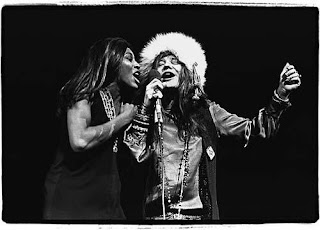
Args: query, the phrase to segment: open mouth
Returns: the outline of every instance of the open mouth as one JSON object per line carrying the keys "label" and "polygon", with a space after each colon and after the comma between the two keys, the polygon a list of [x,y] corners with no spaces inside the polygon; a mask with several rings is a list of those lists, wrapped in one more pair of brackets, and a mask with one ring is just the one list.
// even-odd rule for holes
{"label": "open mouth", "polygon": [[133,73],[133,76],[137,78],[140,76],[140,72],[138,71],[137,71]]}
{"label": "open mouth", "polygon": [[133,73],[133,75],[135,79],[136,82],[139,83],[140,83],[139,76],[140,78],[140,73],[141,72],[137,71]]}
{"label": "open mouth", "polygon": [[171,72],[164,72],[166,73],[162,74],[161,79],[162,81],[166,81],[172,79],[170,78],[176,77],[174,76],[176,75]]}

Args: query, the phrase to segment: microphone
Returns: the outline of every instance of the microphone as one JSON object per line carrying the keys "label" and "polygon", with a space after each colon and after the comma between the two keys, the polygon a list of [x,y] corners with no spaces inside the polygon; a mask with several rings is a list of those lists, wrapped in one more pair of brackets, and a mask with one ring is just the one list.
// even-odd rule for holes
{"label": "microphone", "polygon": [[146,87],[153,79],[158,78],[156,79],[161,79],[160,73],[157,71],[153,69],[146,75],[141,74],[138,79],[140,80],[139,86],[135,93],[133,97],[133,104],[138,105],[142,103],[143,101],[146,88]]}
{"label": "microphone", "polygon": [[156,101],[155,110],[155,117],[154,115],[155,119],[155,123],[163,123],[163,120],[161,108],[161,99],[158,98]]}
{"label": "microphone", "polygon": [[[162,124],[163,122],[163,120],[161,108],[161,100],[162,99],[158,98],[156,100],[155,108],[154,121],[155,123]],[[148,75],[149,82],[156,78],[160,80],[161,79],[161,75],[160,74],[157,70],[153,69],[151,69]],[[157,90],[159,90],[158,88]]]}

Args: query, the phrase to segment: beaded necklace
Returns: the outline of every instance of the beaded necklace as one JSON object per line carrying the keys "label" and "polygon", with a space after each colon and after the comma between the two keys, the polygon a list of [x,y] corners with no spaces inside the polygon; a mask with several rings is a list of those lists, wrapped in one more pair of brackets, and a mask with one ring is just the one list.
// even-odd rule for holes
{"label": "beaded necklace", "polygon": [[[105,89],[101,89],[99,92],[103,102],[104,107],[106,114],[109,119],[110,120],[114,119],[116,116],[115,108],[111,93],[110,92],[107,88],[103,88]],[[118,137],[116,137],[116,138],[113,145],[113,152],[116,153],[118,152]]]}
{"label": "beaded necklace", "polygon": [[[181,175],[183,175],[181,180],[181,184],[179,198],[177,205],[178,207],[178,213],[174,215],[174,219],[181,219],[181,205],[183,197],[183,191],[186,186],[187,188],[187,179],[189,176],[189,137],[185,132],[184,134],[184,148],[180,164],[179,165],[178,173],[177,178],[177,184],[174,195],[177,193],[178,188],[178,184],[180,180]],[[170,205],[172,201],[172,198],[169,187],[169,180],[166,174],[164,159],[163,148],[163,136],[161,131],[159,138],[159,147],[160,152],[159,154],[158,161],[160,161],[160,165],[159,163],[160,168],[162,185],[162,199],[163,217],[164,221],[166,217],[165,207],[165,203],[164,198],[166,197],[169,204]],[[182,166],[184,163],[184,171],[185,172],[181,173],[183,171]]]}

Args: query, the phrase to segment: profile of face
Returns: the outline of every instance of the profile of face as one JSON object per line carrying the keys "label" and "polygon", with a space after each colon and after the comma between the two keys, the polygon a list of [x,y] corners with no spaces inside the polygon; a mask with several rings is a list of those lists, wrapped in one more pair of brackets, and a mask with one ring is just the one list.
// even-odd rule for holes
{"label": "profile of face", "polygon": [[157,67],[157,71],[161,74],[161,78],[162,83],[163,81],[164,87],[171,88],[178,88],[179,84],[179,77],[182,67],[177,57],[171,54],[172,55],[165,56],[161,58],[158,62]]}
{"label": "profile of face", "polygon": [[131,49],[129,48],[127,48],[124,55],[122,62],[120,65],[119,76],[119,80],[126,84],[127,85],[134,88],[138,88],[139,81],[137,77],[139,77],[139,71],[140,65],[136,62],[135,57]]}

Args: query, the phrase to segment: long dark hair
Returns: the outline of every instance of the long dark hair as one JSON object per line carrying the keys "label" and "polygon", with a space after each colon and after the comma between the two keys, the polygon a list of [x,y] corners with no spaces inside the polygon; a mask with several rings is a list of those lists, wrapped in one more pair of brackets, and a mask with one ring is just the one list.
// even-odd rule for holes
{"label": "long dark hair", "polygon": [[[164,94],[169,93],[173,96],[173,102],[170,113],[174,116],[174,121],[178,128],[178,134],[181,139],[184,137],[184,132],[192,136],[197,135],[201,132],[206,131],[206,127],[202,123],[202,115],[199,111],[199,108],[203,107],[208,108],[208,100],[206,94],[201,90],[203,89],[198,88],[201,92],[198,99],[196,100],[193,98],[196,86],[193,83],[193,74],[186,66],[183,62],[179,61],[179,64],[182,66],[179,77],[179,85],[177,89],[168,89],[168,93],[164,91]],[[164,57],[169,55],[173,55],[176,57],[172,52],[168,51],[164,51],[158,55],[153,63],[153,68],[156,69],[160,60]]]}
{"label": "long dark hair", "polygon": [[86,57],[83,59],[79,68],[75,74],[61,89],[59,93],[58,108],[57,114],[60,115],[69,108],[73,106],[77,102],[81,100],[86,99],[90,102],[97,91],[115,81],[119,74],[120,66],[127,48],[132,46],[125,40],[121,38],[107,38],[98,41],[91,46]]}

